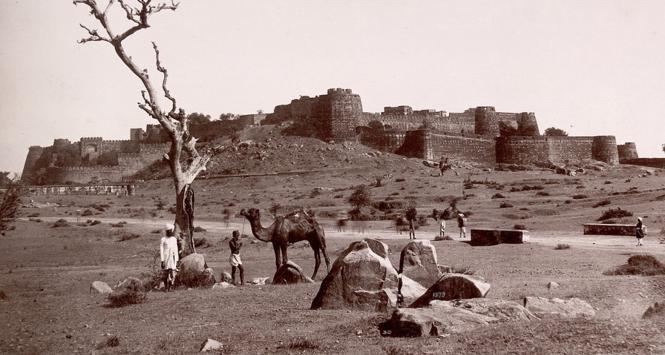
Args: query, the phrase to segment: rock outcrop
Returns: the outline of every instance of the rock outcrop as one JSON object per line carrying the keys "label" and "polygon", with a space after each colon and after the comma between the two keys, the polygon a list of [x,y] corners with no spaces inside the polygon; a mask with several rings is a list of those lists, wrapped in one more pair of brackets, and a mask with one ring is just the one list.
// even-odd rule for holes
{"label": "rock outcrop", "polygon": [[212,286],[215,282],[215,278],[212,269],[207,267],[204,256],[202,254],[194,253],[182,258],[179,265],[179,271],[176,277],[176,284],[192,287]]}
{"label": "rock outcrop", "polygon": [[582,317],[591,317],[595,316],[595,309],[587,302],[578,298],[572,298],[565,300],[557,298],[529,297],[525,297],[524,302],[524,306],[538,317],[557,316],[569,318]]}
{"label": "rock outcrop", "polygon": [[92,292],[93,291],[99,294],[108,294],[112,292],[113,292],[113,290],[107,283],[100,281],[93,281],[90,287],[90,291]]}
{"label": "rock outcrop", "polygon": [[275,284],[285,284],[308,283],[313,283],[313,280],[305,275],[301,267],[293,262],[294,261],[289,260],[286,264],[284,264],[279,267],[274,275],[272,283]]}
{"label": "rock outcrop", "polygon": [[449,301],[433,301],[430,307],[422,308],[403,308],[394,311],[391,318],[379,326],[382,335],[398,337],[409,337],[438,336],[448,333],[457,333],[466,331],[493,323],[523,320],[534,320],[538,318],[517,302],[495,299],[478,298],[474,299]]}
{"label": "rock outcrop", "polygon": [[409,306],[411,308],[419,308],[429,306],[430,302],[440,300],[446,301],[450,300],[461,299],[481,298],[486,296],[490,289],[490,284],[480,280],[472,278],[464,274],[446,274],[438,280],[420,297]]}
{"label": "rock outcrop", "polygon": [[441,275],[438,266],[436,248],[431,244],[429,240],[416,240],[408,243],[401,252],[400,259],[399,273],[408,277],[426,287],[429,287],[437,281]]}
{"label": "rock outcrop", "polygon": [[330,272],[322,282],[321,286],[311,305],[311,309],[358,309],[374,311],[381,311],[394,306],[396,298],[394,296],[398,281],[397,273],[388,259],[379,255],[372,250],[367,241],[357,241],[352,243],[344,250],[333,264]]}

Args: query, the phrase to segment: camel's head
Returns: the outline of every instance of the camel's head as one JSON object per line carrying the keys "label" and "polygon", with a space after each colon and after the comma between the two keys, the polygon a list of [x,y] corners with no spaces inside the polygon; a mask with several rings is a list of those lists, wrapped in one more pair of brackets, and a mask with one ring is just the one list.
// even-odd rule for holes
{"label": "camel's head", "polygon": [[245,217],[249,220],[255,220],[261,217],[258,209],[254,208],[251,208],[247,210],[246,209],[242,209],[239,214]]}

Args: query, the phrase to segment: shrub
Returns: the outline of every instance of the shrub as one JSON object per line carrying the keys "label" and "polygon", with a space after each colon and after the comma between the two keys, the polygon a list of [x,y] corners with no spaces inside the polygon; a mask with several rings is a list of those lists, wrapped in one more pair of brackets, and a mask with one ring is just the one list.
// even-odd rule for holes
{"label": "shrub", "polygon": [[622,209],[618,206],[617,208],[604,211],[602,215],[597,220],[597,221],[601,221],[613,218],[617,218],[628,217],[633,216],[633,213],[630,212]]}
{"label": "shrub", "polygon": [[367,186],[363,185],[358,185],[355,189],[353,193],[351,194],[347,200],[351,205],[355,209],[359,209],[365,206],[371,205],[372,199],[371,192]]}
{"label": "shrub", "polygon": [[525,225],[521,224],[515,224],[513,227],[513,229],[520,230],[525,230],[527,229]]}
{"label": "shrub", "polygon": [[103,223],[99,220],[94,220],[90,223],[91,227],[93,225],[97,225]]}
{"label": "shrub", "polygon": [[536,194],[536,196],[550,196],[550,194],[548,192],[544,191],[538,191]]}
{"label": "shrub", "polygon": [[29,218],[29,221],[40,223],[38,222],[42,222],[42,220],[38,218]]}
{"label": "shrub", "polygon": [[93,211],[89,209],[87,209],[82,212],[81,216],[91,216],[93,215]]}
{"label": "shrub", "polygon": [[33,213],[26,216],[30,218],[33,217],[38,217],[41,215],[38,213]]}
{"label": "shrub", "polygon": [[289,344],[285,345],[281,345],[277,348],[283,348],[293,350],[308,350],[319,349],[320,345],[311,341],[307,339],[295,339],[297,340],[292,340]]}
{"label": "shrub", "polygon": [[655,302],[655,304],[649,307],[644,313],[642,317],[645,318],[650,318],[658,315],[661,316],[665,315],[665,302]]}
{"label": "shrub", "polygon": [[122,235],[118,241],[121,242],[139,238],[140,236],[139,234],[133,233],[126,233]]}
{"label": "shrub", "polygon": [[159,234],[163,231],[160,229],[155,229],[150,232],[152,234]]}
{"label": "shrub", "polygon": [[196,232],[206,232],[206,229],[202,227],[198,226],[194,227],[193,231]]}
{"label": "shrub", "polygon": [[573,199],[584,199],[588,198],[588,196],[584,194],[577,194],[572,196]]}
{"label": "shrub", "polygon": [[446,235],[442,236],[438,235],[434,238],[434,241],[455,240],[450,235]]}
{"label": "shrub", "polygon": [[52,226],[53,228],[62,227],[68,227],[69,225],[69,223],[64,219],[58,219]]}
{"label": "shrub", "polygon": [[211,245],[205,237],[201,237],[203,238],[194,238],[194,244],[196,248],[207,248],[211,246]]}
{"label": "shrub", "polygon": [[501,199],[506,197],[500,193],[496,193],[490,198],[495,199]]}
{"label": "shrub", "polygon": [[634,255],[629,258],[626,264],[620,266],[612,270],[610,270],[604,273],[606,275],[641,275],[648,276],[661,275],[665,274],[665,266],[652,255],[644,254],[646,255]]}
{"label": "shrub", "polygon": [[553,249],[558,250],[562,250],[569,249],[572,247],[568,244],[557,244],[555,248]]}
{"label": "shrub", "polygon": [[499,207],[502,208],[510,208],[515,207],[511,204],[506,202],[502,202]]}
{"label": "shrub", "polygon": [[115,335],[109,337],[104,341],[97,345],[96,349],[102,349],[108,347],[115,347],[119,346],[119,338]]}
{"label": "shrub", "polygon": [[611,201],[609,199],[605,199],[605,200],[600,201],[593,205],[592,207],[595,208],[605,206],[611,204]]}
{"label": "shrub", "polygon": [[116,223],[112,223],[110,225],[112,226],[110,227],[119,228],[125,227],[123,226],[127,223],[125,222],[126,223],[120,222]]}
{"label": "shrub", "polygon": [[109,302],[109,307],[122,307],[133,304],[139,304],[144,302],[147,296],[146,292],[143,285],[140,280],[134,278],[130,278],[125,281],[125,285],[121,289],[113,291],[107,298]]}
{"label": "shrub", "polygon": [[396,177],[395,182],[403,182],[406,180],[403,178],[397,178]]}

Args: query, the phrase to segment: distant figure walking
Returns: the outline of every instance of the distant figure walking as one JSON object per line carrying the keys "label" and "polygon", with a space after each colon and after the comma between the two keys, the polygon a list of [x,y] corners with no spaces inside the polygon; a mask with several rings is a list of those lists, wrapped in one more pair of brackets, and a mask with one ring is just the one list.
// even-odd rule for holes
{"label": "distant figure walking", "polygon": [[460,230],[460,238],[466,238],[466,219],[464,214],[460,213],[459,213],[457,218],[458,226]]}
{"label": "distant figure walking", "polygon": [[242,246],[242,243],[239,239],[239,231],[235,229],[232,233],[232,238],[229,242],[229,246],[231,251],[230,259],[229,261],[231,265],[232,269],[232,280],[233,284],[236,284],[236,279],[235,277],[236,273],[236,269],[239,269],[240,285],[244,285],[244,270],[242,262],[240,255],[240,250]]}
{"label": "distant figure walking", "polygon": [[646,236],[647,232],[647,227],[643,223],[642,217],[638,217],[638,223],[637,221],[635,232],[636,230],[637,246],[643,246],[642,239]]}
{"label": "distant figure walking", "polygon": [[442,155],[440,162],[439,161],[440,176],[443,176],[445,171],[449,170],[450,168],[450,166],[448,162],[448,158],[444,158]]}
{"label": "distant figure walking", "polygon": [[416,239],[415,232],[415,225],[417,218],[417,211],[415,207],[410,207],[406,212],[406,217],[408,221],[409,225],[409,239]]}
{"label": "distant figure walking", "polygon": [[439,220],[439,236],[443,238],[445,235],[446,223],[442,213],[441,212],[438,216]]}
{"label": "distant figure walking", "polygon": [[165,236],[161,238],[160,245],[160,253],[161,267],[163,271],[164,285],[167,292],[173,289],[177,270],[177,265],[179,260],[178,243],[174,233],[175,226],[171,224],[166,224]]}

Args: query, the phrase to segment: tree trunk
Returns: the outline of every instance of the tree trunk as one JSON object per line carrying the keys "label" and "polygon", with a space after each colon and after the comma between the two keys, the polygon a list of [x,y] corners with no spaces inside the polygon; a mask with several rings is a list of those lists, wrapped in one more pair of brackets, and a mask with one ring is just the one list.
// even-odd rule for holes
{"label": "tree trunk", "polygon": [[193,196],[193,191],[190,184],[185,184],[181,182],[176,184],[176,215],[175,217],[176,233],[181,232],[186,242],[186,247],[183,252],[185,256],[192,253],[196,253],[193,237],[194,230],[193,223],[194,216],[193,213],[193,205],[194,201]]}

